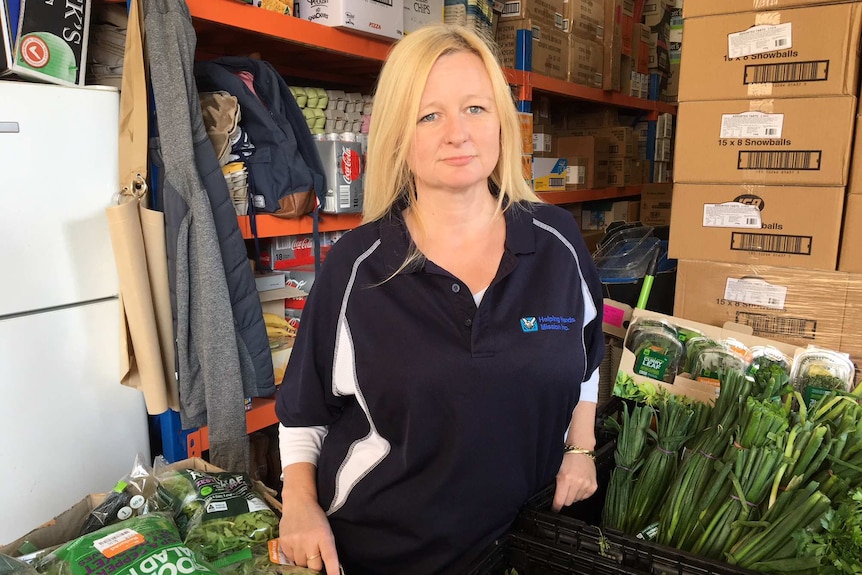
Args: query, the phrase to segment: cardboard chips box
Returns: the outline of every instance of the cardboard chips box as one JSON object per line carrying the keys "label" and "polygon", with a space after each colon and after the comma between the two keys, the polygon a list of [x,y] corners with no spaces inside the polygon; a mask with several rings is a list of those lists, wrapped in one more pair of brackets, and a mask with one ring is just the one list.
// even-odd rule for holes
{"label": "cardboard chips box", "polygon": [[771,12],[772,11],[815,4],[833,4],[846,2],[848,0],[720,0],[685,0],[683,7],[683,18],[692,18],[692,17],[753,11]]}
{"label": "cardboard chips box", "polygon": [[681,69],[679,101],[735,99],[753,97],[799,97],[856,94],[862,21],[862,3],[857,2],[761,13],[749,12],[688,19],[685,23],[685,47],[681,59],[689,64]]}
{"label": "cardboard chips box", "polygon": [[671,219],[669,256],[676,259],[718,261],[723,262],[806,268],[833,271],[836,267],[840,235],[840,226],[845,196],[843,187],[820,187],[676,184],[674,188],[674,209]]}
{"label": "cardboard chips box", "polygon": [[680,260],[678,264],[674,315],[712,325],[723,325],[728,322],[749,326],[755,335],[803,347],[813,345],[834,349],[840,349],[850,274],[792,268],[699,261]]}
{"label": "cardboard chips box", "polygon": [[780,185],[844,186],[847,182],[856,100],[854,96],[833,96],[818,98],[762,99],[685,102],[679,105],[674,173],[675,182]]}
{"label": "cardboard chips box", "polygon": [[84,85],[90,17],[90,0],[39,1],[35,0],[0,0],[0,76],[12,73],[26,79],[71,86]]}

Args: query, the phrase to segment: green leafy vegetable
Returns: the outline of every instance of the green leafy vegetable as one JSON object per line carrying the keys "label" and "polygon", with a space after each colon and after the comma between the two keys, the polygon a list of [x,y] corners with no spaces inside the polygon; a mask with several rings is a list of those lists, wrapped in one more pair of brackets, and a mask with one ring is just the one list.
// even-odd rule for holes
{"label": "green leafy vegetable", "polygon": [[828,511],[821,521],[823,531],[818,533],[802,533],[799,538],[803,556],[818,558],[818,572],[822,575],[846,575],[862,573],[862,489],[857,489],[847,494],[836,508]]}

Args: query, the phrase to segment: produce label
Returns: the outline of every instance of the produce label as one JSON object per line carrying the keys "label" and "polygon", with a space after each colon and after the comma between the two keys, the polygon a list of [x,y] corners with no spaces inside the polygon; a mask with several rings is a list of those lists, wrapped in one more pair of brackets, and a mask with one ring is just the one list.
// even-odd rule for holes
{"label": "produce label", "polygon": [[650,348],[646,348],[638,354],[635,361],[634,370],[636,374],[651,378],[656,380],[663,381],[669,362],[669,357],[656,350]]}
{"label": "produce label", "polygon": [[811,386],[806,386],[803,396],[805,404],[810,408],[814,406],[812,405],[829,393],[835,391],[833,390],[825,389],[817,387]]}
{"label": "produce label", "polygon": [[743,278],[739,279],[727,278],[724,299],[767,308],[780,310],[784,309],[787,293],[787,287],[771,284],[761,279]]}
{"label": "produce label", "polygon": [[792,23],[788,22],[784,24],[755,26],[746,30],[728,35],[728,59],[734,59],[774,51],[792,48]]}
{"label": "produce label", "polygon": [[754,138],[769,139],[781,139],[783,130],[784,114],[770,114],[754,111],[737,114],[723,114],[720,132],[720,139]]}
{"label": "produce label", "polygon": [[719,204],[704,204],[703,219],[703,227],[734,228],[743,228],[760,229],[762,225],[761,213],[757,206],[735,202],[727,202]]}

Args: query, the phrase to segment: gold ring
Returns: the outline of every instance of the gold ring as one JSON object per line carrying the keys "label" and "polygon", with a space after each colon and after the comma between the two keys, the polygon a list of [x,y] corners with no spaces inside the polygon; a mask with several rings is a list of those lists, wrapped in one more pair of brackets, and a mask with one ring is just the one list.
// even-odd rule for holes
{"label": "gold ring", "polygon": [[313,560],[317,559],[321,557],[321,554],[317,554],[307,557],[306,561],[309,562]]}

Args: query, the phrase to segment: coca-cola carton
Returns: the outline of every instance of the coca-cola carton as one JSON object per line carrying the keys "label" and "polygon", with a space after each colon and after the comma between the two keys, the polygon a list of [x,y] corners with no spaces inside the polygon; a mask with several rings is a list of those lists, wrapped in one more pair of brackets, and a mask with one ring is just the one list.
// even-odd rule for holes
{"label": "coca-cola carton", "polygon": [[327,191],[321,211],[328,213],[360,213],[363,208],[363,172],[361,144],[357,142],[339,141],[327,141],[315,141],[325,171]]}
{"label": "coca-cola carton", "polygon": [[[261,264],[273,270],[287,270],[307,266],[314,270],[314,255],[312,234],[276,237],[266,241],[262,241]],[[323,260],[331,247],[331,243],[325,239],[325,234],[321,232],[321,260]]]}

